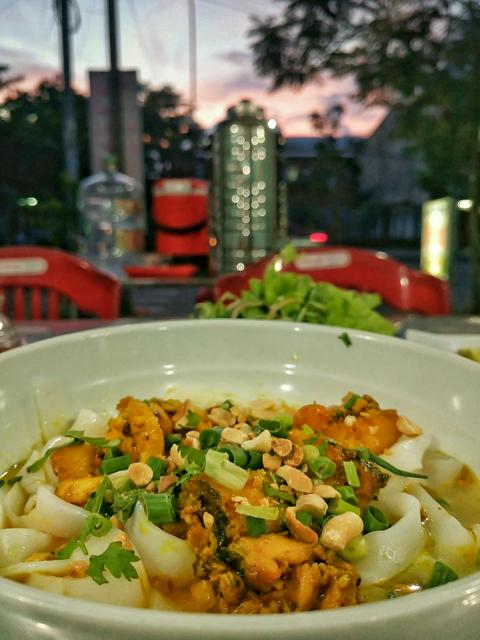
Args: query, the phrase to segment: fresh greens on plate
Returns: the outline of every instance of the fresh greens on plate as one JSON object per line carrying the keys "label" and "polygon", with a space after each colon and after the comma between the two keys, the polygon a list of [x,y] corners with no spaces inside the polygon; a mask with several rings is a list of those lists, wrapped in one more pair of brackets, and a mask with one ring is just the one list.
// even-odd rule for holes
{"label": "fresh greens on plate", "polygon": [[[254,278],[249,279],[249,287],[238,296],[230,292],[226,292],[215,302],[207,301],[197,304],[197,317],[204,319],[222,318],[273,319],[337,326],[364,330],[389,335],[395,335],[395,327],[389,320],[376,311],[383,299],[376,293],[361,293],[341,288],[326,282],[315,282],[309,275],[292,272],[283,272],[276,270],[275,265],[279,262],[277,257],[267,266],[262,279]],[[279,254],[285,265],[294,259],[295,254],[291,247],[287,247]]]}

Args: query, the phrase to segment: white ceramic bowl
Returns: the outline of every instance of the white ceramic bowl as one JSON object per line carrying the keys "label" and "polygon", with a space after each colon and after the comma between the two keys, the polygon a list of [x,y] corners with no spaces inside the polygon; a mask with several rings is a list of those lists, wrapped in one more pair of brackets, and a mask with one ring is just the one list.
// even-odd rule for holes
{"label": "white ceramic bowl", "polygon": [[[192,320],[124,326],[69,335],[7,352],[0,357],[0,470],[25,456],[44,431],[71,417],[82,407],[97,409],[111,408],[123,394],[145,396],[171,393],[209,399],[232,396],[252,398],[262,394],[295,402],[337,402],[349,390],[373,395],[383,406],[393,406],[438,436],[443,449],[459,457],[480,473],[480,428],[480,365],[454,355],[399,339],[351,331],[352,347],[346,347],[339,337],[341,329],[278,322]],[[255,638],[295,640],[478,640],[480,636],[480,573],[406,598],[329,611],[257,616],[189,614],[123,608],[65,598],[0,578],[0,639],[95,640],[109,636],[118,640],[194,640],[198,638],[244,640]]]}

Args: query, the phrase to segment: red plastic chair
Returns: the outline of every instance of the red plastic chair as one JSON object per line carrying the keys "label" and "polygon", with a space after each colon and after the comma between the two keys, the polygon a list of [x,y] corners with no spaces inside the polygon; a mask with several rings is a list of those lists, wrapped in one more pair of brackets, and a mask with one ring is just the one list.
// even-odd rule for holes
{"label": "red plastic chair", "polygon": [[[338,246],[336,247],[308,248],[299,252],[294,262],[287,265],[278,262],[279,270],[308,274],[316,281],[324,281],[339,286],[363,292],[376,292],[381,296],[385,304],[396,310],[421,313],[429,315],[445,315],[450,313],[450,293],[448,283],[432,276],[413,269],[381,252]],[[249,279],[253,277],[261,278],[267,265],[272,260],[271,256],[248,265],[242,273],[224,275],[215,282],[213,288],[213,299],[216,300],[226,291],[236,294],[247,288]]]}
{"label": "red plastic chair", "polygon": [[63,306],[69,306],[69,316],[78,316],[78,312],[108,320],[118,318],[120,310],[120,282],[116,277],[100,270],[78,256],[59,250],[33,246],[0,247],[0,303],[3,297],[3,311],[16,320],[20,320],[30,318],[34,320],[47,319],[59,319]]}

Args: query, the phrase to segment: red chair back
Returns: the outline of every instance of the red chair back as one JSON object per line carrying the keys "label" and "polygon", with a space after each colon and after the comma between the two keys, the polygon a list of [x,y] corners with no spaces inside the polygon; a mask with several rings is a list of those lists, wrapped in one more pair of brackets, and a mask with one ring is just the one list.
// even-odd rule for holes
{"label": "red chair back", "polygon": [[[413,269],[381,252],[339,246],[335,247],[310,248],[300,251],[293,263],[286,265],[278,263],[280,270],[308,274],[316,281],[324,281],[339,286],[363,292],[377,292],[382,298],[384,303],[397,310],[422,313],[429,315],[444,315],[450,313],[450,293],[448,283],[432,276]],[[248,288],[248,280],[253,277],[261,278],[267,265],[272,260],[271,256],[247,266],[245,270],[238,274],[228,274],[219,278],[215,283],[213,289],[213,297],[216,301],[224,292],[229,291],[238,294],[244,289]]]}
{"label": "red chair back", "polygon": [[59,319],[62,303],[66,301],[73,307],[71,315],[76,315],[80,312],[104,319],[114,319],[119,317],[120,305],[120,282],[116,277],[100,270],[78,256],[60,250],[34,246],[0,247],[0,294],[3,294],[3,311],[11,316],[14,320],[31,319]]}

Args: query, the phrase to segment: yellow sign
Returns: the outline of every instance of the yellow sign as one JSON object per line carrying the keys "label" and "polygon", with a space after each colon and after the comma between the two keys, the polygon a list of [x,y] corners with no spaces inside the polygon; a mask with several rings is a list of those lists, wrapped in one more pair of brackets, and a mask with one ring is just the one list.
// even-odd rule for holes
{"label": "yellow sign", "polygon": [[456,237],[455,229],[456,211],[453,199],[449,197],[428,201],[424,203],[422,211],[421,251],[420,264],[422,271],[445,280],[449,278]]}

